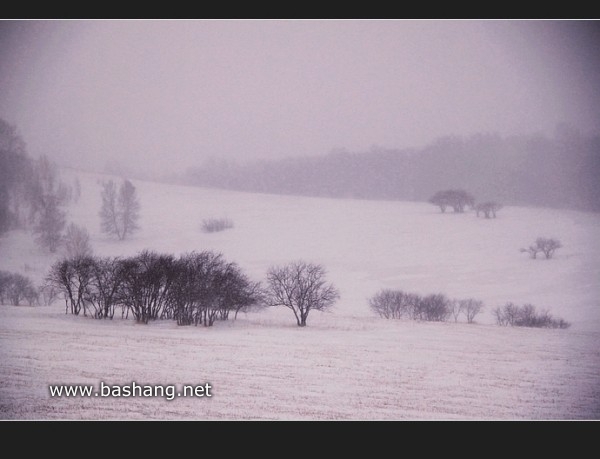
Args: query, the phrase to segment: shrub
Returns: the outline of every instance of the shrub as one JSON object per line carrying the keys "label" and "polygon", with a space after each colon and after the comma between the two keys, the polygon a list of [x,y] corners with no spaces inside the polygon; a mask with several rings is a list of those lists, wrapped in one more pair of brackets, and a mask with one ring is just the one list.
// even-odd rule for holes
{"label": "shrub", "polygon": [[542,311],[538,312],[533,304],[526,304],[522,306],[518,306],[510,302],[503,307],[496,308],[492,313],[495,315],[497,324],[503,326],[516,326],[525,327],[548,328],[559,328],[564,329],[570,327],[570,324],[561,318],[555,318],[547,311]]}
{"label": "shrub", "polygon": [[369,305],[372,310],[377,313],[380,317],[390,319],[397,319],[405,317],[413,320],[434,321],[445,321],[453,312],[454,307],[459,302],[449,300],[447,297],[441,294],[433,294],[425,297],[412,293],[407,293],[400,290],[383,289],[369,300]]}
{"label": "shrub", "polygon": [[233,222],[229,219],[225,218],[221,218],[217,219],[214,218],[210,219],[203,220],[202,227],[202,231],[206,233],[218,232],[227,229],[233,228],[234,226]]}
{"label": "shrub", "polygon": [[415,315],[418,320],[431,321],[445,321],[452,313],[451,301],[443,294],[431,294],[421,299],[417,304],[417,308],[415,312]]}
{"label": "shrub", "polygon": [[388,319],[392,318],[413,317],[413,307],[415,303],[412,295],[399,290],[384,289],[369,300],[369,305],[372,310],[377,313],[380,317]]}
{"label": "shrub", "polygon": [[483,309],[483,303],[484,302],[470,298],[469,299],[461,300],[459,302],[459,307],[460,311],[464,314],[466,318],[468,323],[473,323],[475,316],[479,314]]}

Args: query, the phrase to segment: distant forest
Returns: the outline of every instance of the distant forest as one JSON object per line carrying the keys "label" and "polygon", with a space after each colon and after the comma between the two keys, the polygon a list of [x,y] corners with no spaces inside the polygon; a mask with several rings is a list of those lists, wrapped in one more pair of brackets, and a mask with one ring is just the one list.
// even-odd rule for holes
{"label": "distant forest", "polygon": [[508,205],[528,205],[600,212],[600,136],[585,136],[576,130],[561,124],[552,138],[541,135],[502,136],[495,134],[478,134],[467,138],[457,137],[444,137],[423,148],[399,149],[374,148],[366,152],[335,151],[323,156],[300,157],[269,161],[263,160],[242,164],[221,160],[209,160],[199,167],[187,171],[184,181],[191,185],[267,193],[344,198],[390,200],[426,201],[438,190],[460,188],[469,191],[478,202],[492,200]]}

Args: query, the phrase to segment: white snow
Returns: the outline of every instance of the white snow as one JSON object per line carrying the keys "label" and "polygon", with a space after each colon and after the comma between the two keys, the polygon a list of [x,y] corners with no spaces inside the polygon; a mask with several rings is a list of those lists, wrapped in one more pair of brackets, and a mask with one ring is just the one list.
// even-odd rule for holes
{"label": "white snow", "polygon": [[[600,228],[599,214],[539,208],[504,207],[492,221],[465,214],[442,214],[428,203],[345,200],[254,194],[134,181],[141,204],[140,231],[124,242],[112,239],[100,233],[100,175],[68,170],[62,176],[68,182],[78,175],[82,186],[82,198],[69,208],[68,220],[88,228],[96,255],[132,255],[143,249],[176,254],[207,249],[223,253],[227,260],[237,262],[251,278],[262,281],[269,266],[299,259],[323,264],[342,296],[331,312],[311,312],[306,328],[297,327],[291,311],[274,309],[240,315],[236,321],[219,322],[213,327],[180,327],[165,320],[143,325],[117,317],[111,321],[65,315],[61,300],[48,307],[0,306],[0,419],[187,419],[210,420],[256,419],[349,420],[441,419],[600,419],[600,247],[596,242]],[[424,294],[440,292],[454,298],[477,298],[486,304],[475,323],[428,323],[380,319],[368,309],[368,299],[383,287]],[[101,381],[110,384],[212,384],[213,397],[175,399],[99,397],[51,398],[49,384],[90,384],[98,387]],[[41,252],[28,233],[12,231],[0,239],[0,269],[24,273],[39,285],[56,256]],[[510,301],[519,304],[530,303],[572,323],[567,330],[506,328],[495,325],[491,310]],[[552,260],[533,260],[518,251],[540,236],[556,237],[564,244]],[[216,233],[201,232],[203,219],[230,218],[235,227]]]}

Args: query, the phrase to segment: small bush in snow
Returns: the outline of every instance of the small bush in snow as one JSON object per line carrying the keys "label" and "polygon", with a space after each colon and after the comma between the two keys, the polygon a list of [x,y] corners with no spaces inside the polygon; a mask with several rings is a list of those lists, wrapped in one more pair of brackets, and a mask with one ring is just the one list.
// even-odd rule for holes
{"label": "small bush in snow", "polygon": [[206,233],[218,232],[235,227],[233,223],[230,219],[224,218],[217,219],[213,218],[214,219],[209,219],[203,220],[202,227],[202,231]]}
{"label": "small bush in snow", "polygon": [[547,311],[537,312],[535,306],[528,304],[519,306],[509,302],[505,306],[496,308],[493,312],[498,325],[505,326],[535,327],[538,328],[559,328],[564,329],[570,327],[569,323],[560,318],[555,318]]}

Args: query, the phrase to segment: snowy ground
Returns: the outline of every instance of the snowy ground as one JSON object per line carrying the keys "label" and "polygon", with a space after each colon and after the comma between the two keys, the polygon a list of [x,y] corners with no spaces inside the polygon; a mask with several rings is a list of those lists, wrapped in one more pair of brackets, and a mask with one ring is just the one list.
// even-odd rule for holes
{"label": "snowy ground", "polygon": [[[100,176],[76,172],[82,183],[82,198],[69,209],[69,220],[87,227],[97,255],[132,255],[145,248],[177,254],[193,250],[211,249],[238,263],[252,279],[262,280],[269,265],[301,259],[323,264],[342,297],[330,313],[311,312],[307,328],[299,329],[289,310],[271,310],[246,314],[210,328],[182,327],[163,321],[143,326],[128,320],[99,321],[66,315],[60,301],[49,307],[0,306],[0,419],[349,419],[353,420],[438,419],[600,419],[600,246],[596,243],[600,230],[600,215],[568,211],[515,207],[504,207],[493,221],[472,215],[441,214],[430,204],[323,199],[239,193],[134,181],[141,201],[141,231],[122,243],[108,238],[99,231]],[[374,316],[366,303],[380,288],[395,288],[422,294],[441,292],[451,297],[483,299],[486,308],[474,324],[389,321]],[[49,384],[89,384],[98,388],[101,381],[107,384],[177,385],[211,383],[211,398],[103,397],[51,398]],[[41,253],[26,233],[12,232],[0,239],[0,269],[20,272],[40,283],[56,256]],[[572,323],[567,330],[505,328],[495,325],[491,310],[507,302],[530,303]],[[552,260],[532,260],[518,251],[539,236],[557,237],[564,245]],[[202,219],[228,217],[236,226],[220,233],[201,233]],[[71,181],[75,173],[67,170],[64,178]]]}

